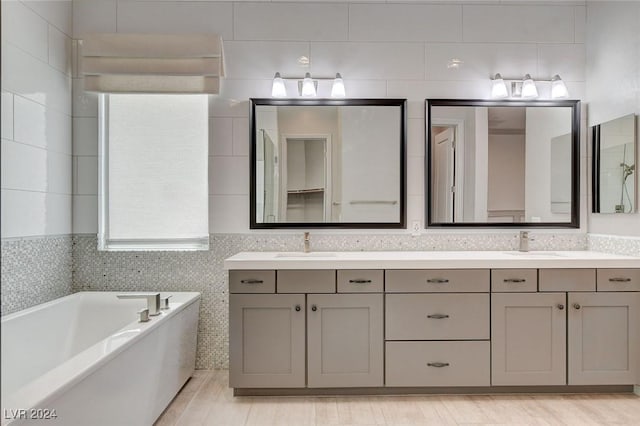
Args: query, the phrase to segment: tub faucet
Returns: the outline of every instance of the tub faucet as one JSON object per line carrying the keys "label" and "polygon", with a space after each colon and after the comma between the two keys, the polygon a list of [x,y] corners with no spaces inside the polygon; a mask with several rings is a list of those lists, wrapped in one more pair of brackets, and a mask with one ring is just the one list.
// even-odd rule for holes
{"label": "tub faucet", "polygon": [[304,253],[308,253],[311,251],[310,244],[310,234],[309,232],[305,232],[304,235]]}
{"label": "tub faucet", "polygon": [[529,232],[527,231],[520,231],[519,238],[519,251],[522,252],[528,252],[529,250],[529,243],[530,241],[534,241],[534,239],[529,237]]}
{"label": "tub faucet", "polygon": [[149,316],[154,316],[160,314],[160,292],[149,292],[147,293],[132,293],[118,294],[116,298],[123,299],[146,299],[147,303],[147,308],[149,312]]}

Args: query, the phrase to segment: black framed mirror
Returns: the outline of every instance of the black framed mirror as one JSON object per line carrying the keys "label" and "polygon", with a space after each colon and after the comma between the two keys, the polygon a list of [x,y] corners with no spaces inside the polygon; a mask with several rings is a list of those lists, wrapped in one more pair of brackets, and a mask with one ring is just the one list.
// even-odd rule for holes
{"label": "black framed mirror", "polygon": [[291,99],[253,98],[251,103],[250,196],[250,229],[299,228],[406,228],[406,99]]}
{"label": "black framed mirror", "polygon": [[605,213],[626,214],[636,212],[637,208],[636,194],[637,190],[636,185],[637,170],[636,163],[637,154],[636,141],[636,114],[629,114],[591,127],[593,144],[592,183],[593,192],[592,201],[592,213]]}
{"label": "black framed mirror", "polygon": [[524,227],[579,228],[580,112],[578,100],[531,101],[499,100],[427,99],[426,104],[426,169],[425,178],[427,227]]}

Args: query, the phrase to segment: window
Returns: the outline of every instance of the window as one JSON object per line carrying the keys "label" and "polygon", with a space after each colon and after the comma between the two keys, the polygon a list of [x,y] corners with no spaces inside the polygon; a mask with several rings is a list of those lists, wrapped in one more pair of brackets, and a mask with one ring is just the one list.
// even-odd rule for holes
{"label": "window", "polygon": [[100,98],[99,127],[100,154],[99,239],[98,250],[208,250],[208,100],[206,95],[114,94],[101,94]]}

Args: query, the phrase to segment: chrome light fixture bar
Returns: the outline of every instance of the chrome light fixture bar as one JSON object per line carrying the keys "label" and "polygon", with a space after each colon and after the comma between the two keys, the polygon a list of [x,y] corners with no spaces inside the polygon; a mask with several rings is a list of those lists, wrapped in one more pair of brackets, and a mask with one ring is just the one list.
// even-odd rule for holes
{"label": "chrome light fixture bar", "polygon": [[272,84],[271,96],[277,98],[288,97],[285,81],[296,81],[298,88],[298,96],[305,97],[313,97],[317,96],[318,80],[329,80],[333,81],[331,91],[331,97],[338,98],[346,97],[346,92],[344,82],[340,73],[336,73],[335,78],[312,78],[309,72],[302,78],[298,77],[290,77],[284,78],[276,71]]}
{"label": "chrome light fixture bar", "polygon": [[558,74],[554,75],[552,79],[533,79],[530,74],[526,74],[522,79],[512,78],[503,79],[498,72],[492,79],[491,97],[497,99],[505,98],[509,97],[508,85],[505,82],[505,80],[511,82],[511,98],[534,99],[539,97],[539,94],[536,82],[545,82],[551,84],[551,99],[567,98],[569,95],[568,90],[565,84]]}

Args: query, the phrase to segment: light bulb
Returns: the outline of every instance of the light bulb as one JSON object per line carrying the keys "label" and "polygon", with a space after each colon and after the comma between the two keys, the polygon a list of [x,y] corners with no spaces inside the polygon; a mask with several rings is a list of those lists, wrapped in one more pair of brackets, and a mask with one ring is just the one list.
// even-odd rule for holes
{"label": "light bulb", "polygon": [[316,96],[316,91],[314,83],[312,79],[311,78],[310,73],[306,73],[302,84],[301,96],[308,97],[312,97]]}
{"label": "light bulb", "polygon": [[569,95],[568,90],[565,84],[557,73],[551,80],[551,95],[552,99],[563,98],[567,98]]}
{"label": "light bulb", "polygon": [[286,97],[287,95],[284,81],[281,77],[280,73],[276,72],[273,80],[272,87],[271,96],[274,97]]}
{"label": "light bulb", "polygon": [[497,73],[492,81],[491,98],[504,98],[508,97],[508,92],[506,84],[499,73]]}
{"label": "light bulb", "polygon": [[337,73],[333,83],[331,93],[331,97],[345,97],[346,95],[344,83],[340,73]]}
{"label": "light bulb", "polygon": [[535,83],[529,74],[525,74],[522,86],[522,98],[537,98],[539,95]]}

